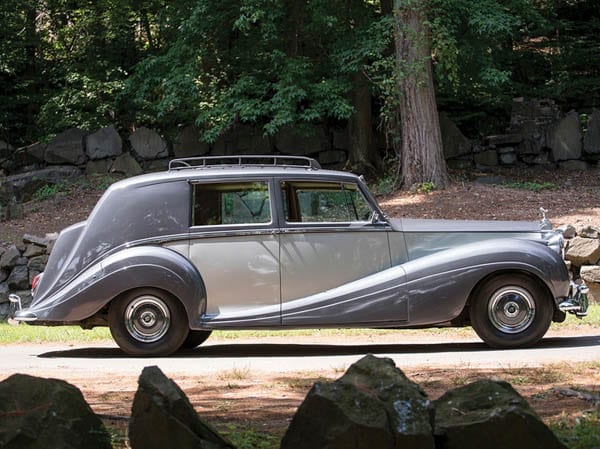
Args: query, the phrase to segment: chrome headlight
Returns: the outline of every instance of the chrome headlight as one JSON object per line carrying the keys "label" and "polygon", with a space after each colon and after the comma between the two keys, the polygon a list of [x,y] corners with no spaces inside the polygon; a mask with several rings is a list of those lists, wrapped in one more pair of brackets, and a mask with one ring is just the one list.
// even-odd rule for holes
{"label": "chrome headlight", "polygon": [[565,241],[563,236],[560,232],[556,232],[547,240],[547,245],[564,259],[564,253]]}

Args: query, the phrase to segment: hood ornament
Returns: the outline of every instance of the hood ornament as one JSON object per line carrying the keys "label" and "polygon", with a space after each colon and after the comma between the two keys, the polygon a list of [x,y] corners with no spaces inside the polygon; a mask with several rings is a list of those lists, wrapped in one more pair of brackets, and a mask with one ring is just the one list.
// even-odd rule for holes
{"label": "hood ornament", "polygon": [[539,207],[539,211],[542,216],[542,219],[540,224],[540,228],[544,230],[548,229],[552,229],[552,226],[549,220],[545,214],[549,211],[543,207]]}

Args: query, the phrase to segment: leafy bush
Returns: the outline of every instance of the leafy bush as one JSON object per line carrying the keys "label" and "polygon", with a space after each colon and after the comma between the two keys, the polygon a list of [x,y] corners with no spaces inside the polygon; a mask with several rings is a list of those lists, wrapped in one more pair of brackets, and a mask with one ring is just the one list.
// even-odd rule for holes
{"label": "leafy bush", "polygon": [[558,188],[554,183],[548,182],[538,183],[540,182],[531,181],[529,182],[509,182],[502,184],[505,187],[516,189],[532,191],[533,192],[538,192],[544,190],[554,190]]}
{"label": "leafy bush", "polygon": [[436,185],[432,182],[425,182],[416,186],[416,191],[417,193],[428,194],[430,193],[436,189]]}

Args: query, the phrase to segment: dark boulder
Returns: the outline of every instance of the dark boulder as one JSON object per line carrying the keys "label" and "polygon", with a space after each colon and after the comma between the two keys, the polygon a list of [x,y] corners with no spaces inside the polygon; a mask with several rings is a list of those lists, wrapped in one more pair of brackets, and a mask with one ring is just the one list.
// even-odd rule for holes
{"label": "dark boulder", "polygon": [[39,378],[20,374],[15,374],[0,383],[0,447],[4,449],[93,449],[111,448],[110,436],[99,419],[85,401],[79,389],[61,380]]}
{"label": "dark boulder", "polygon": [[582,134],[580,125],[579,114],[575,111],[571,111],[553,128],[550,134],[549,146],[552,150],[553,160],[557,161],[561,161],[580,158],[582,154]]}
{"label": "dark boulder", "polygon": [[101,129],[94,133],[87,136],[86,139],[86,155],[92,160],[102,159],[117,156],[122,153],[122,140],[120,136],[113,125]]}
{"label": "dark boulder", "polygon": [[174,143],[173,144],[173,150],[175,157],[180,158],[203,156],[209,152],[210,148],[208,144],[200,140],[200,131],[195,125],[190,125],[179,130]]}
{"label": "dark boulder", "polygon": [[0,268],[5,269],[9,269],[15,266],[17,262],[21,257],[21,253],[15,245],[11,245],[9,248],[4,251],[0,258]]}
{"label": "dark boulder", "polygon": [[134,151],[141,159],[146,160],[168,157],[169,155],[167,142],[155,131],[145,127],[140,127],[135,132],[130,135],[129,140]]}
{"label": "dark boulder", "polygon": [[23,290],[28,289],[30,285],[29,280],[29,276],[28,269],[26,265],[18,265],[13,268],[6,282],[10,290]]}
{"label": "dark boulder", "polygon": [[134,398],[132,413],[129,429],[129,438],[132,449],[163,449],[167,448],[194,449],[233,448],[232,444],[219,435],[214,429],[200,419],[183,391],[156,366],[145,367],[139,379],[139,386]]}
{"label": "dark boulder", "polygon": [[87,132],[79,129],[69,129],[59,134],[50,142],[46,148],[44,157],[47,164],[66,164],[77,165],[85,163],[84,142]]}
{"label": "dark boulder", "polygon": [[281,449],[349,448],[376,448],[380,449],[402,447],[434,449],[434,442],[432,432],[432,410],[430,402],[418,386],[412,382],[396,367],[391,359],[375,357],[368,355],[350,367],[341,379],[328,383],[317,382],[310,391],[295,415],[282,441]]}
{"label": "dark boulder", "polygon": [[480,380],[462,387],[449,391],[436,401],[435,428],[436,448],[441,449],[478,449],[484,447],[488,449],[567,449],[532,410],[527,401],[506,382],[487,380]]}
{"label": "dark boulder", "polygon": [[466,137],[462,133],[454,123],[444,112],[440,112],[439,117],[440,127],[445,158],[453,158],[469,154],[471,153],[472,142]]}
{"label": "dark boulder", "polygon": [[594,156],[596,159],[600,154],[600,109],[593,108],[592,113],[589,118],[587,125],[587,130],[583,138],[583,149],[584,153],[588,156]]}
{"label": "dark boulder", "polygon": [[331,141],[325,128],[321,126],[303,127],[301,132],[299,129],[291,127],[284,127],[280,129],[274,137],[274,145],[277,151],[284,154],[293,155],[302,155],[304,156],[331,149]]}

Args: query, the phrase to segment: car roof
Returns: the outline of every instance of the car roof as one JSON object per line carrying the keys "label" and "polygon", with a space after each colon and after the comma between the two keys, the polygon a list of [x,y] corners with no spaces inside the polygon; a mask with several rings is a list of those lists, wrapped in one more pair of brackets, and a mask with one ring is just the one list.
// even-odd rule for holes
{"label": "car roof", "polygon": [[207,179],[213,180],[217,179],[240,178],[279,177],[309,179],[326,179],[337,178],[345,181],[354,182],[358,179],[357,175],[347,172],[323,169],[312,166],[282,165],[239,164],[231,165],[220,165],[181,167],[165,171],[145,174],[125,179],[114,184],[114,188],[138,187],[142,185],[185,180],[191,181]]}

